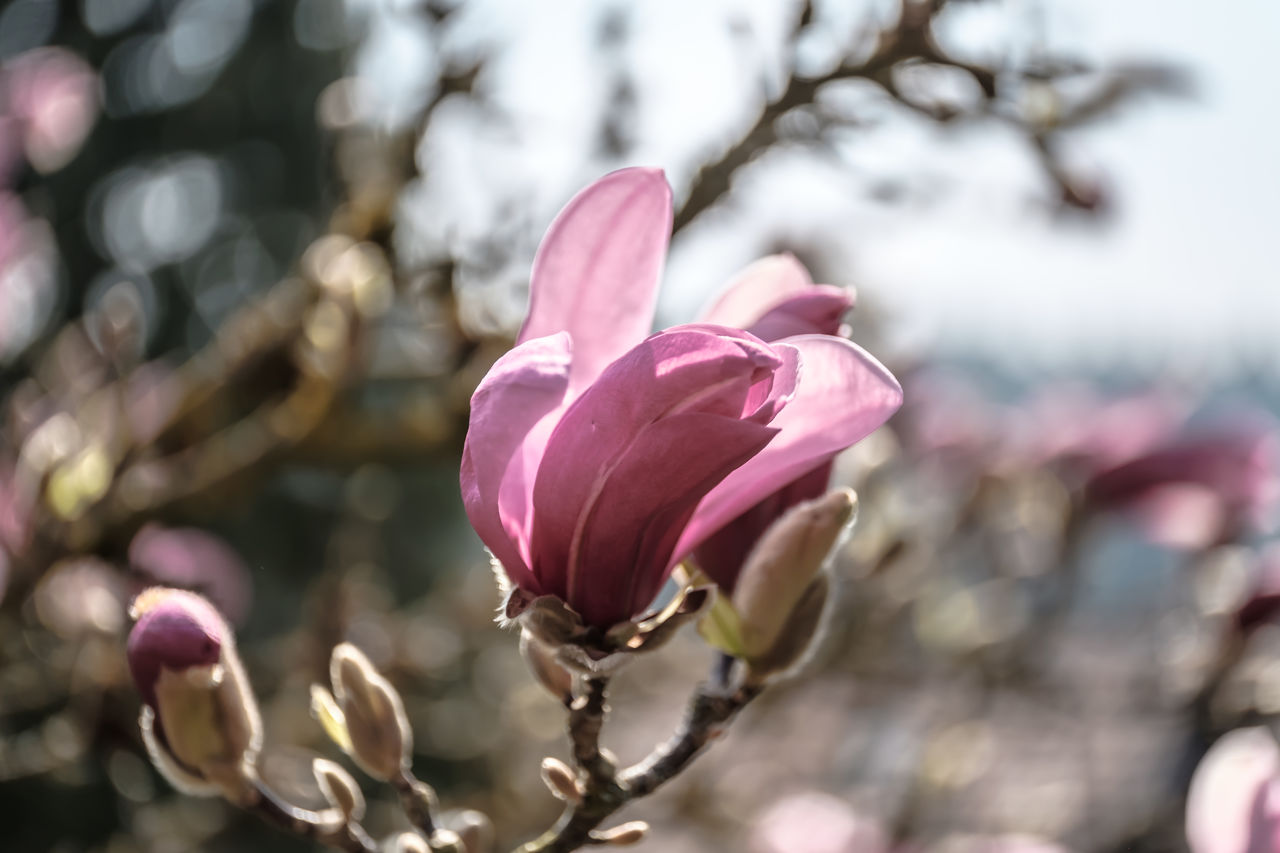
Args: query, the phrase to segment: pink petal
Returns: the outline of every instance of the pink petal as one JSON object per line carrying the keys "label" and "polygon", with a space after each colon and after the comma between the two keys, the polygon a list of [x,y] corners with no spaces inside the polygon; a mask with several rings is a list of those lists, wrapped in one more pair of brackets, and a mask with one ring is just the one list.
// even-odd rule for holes
{"label": "pink petal", "polygon": [[790,297],[806,292],[813,284],[808,272],[796,258],[789,254],[777,254],[757,260],[737,273],[701,315],[702,322],[747,329],[771,309]]}
{"label": "pink petal", "polygon": [[561,404],[568,387],[572,344],[568,334],[563,333],[530,340],[512,349],[496,362],[477,388],[472,398],[469,426],[464,446],[460,482],[466,512],[473,526],[516,585],[537,592],[539,588],[516,543],[525,531],[505,527],[499,510],[499,496],[503,481],[525,438],[540,419]]}
{"label": "pink petal", "polygon": [[1273,850],[1274,835],[1275,815],[1258,814],[1272,798],[1269,790],[1280,771],[1280,748],[1268,730],[1261,726],[1230,731],[1215,743],[1201,761],[1192,778],[1186,806],[1186,834],[1192,853],[1246,853]]}
{"label": "pink petal", "polygon": [[770,309],[756,321],[745,328],[753,334],[766,341],[775,341],[787,337],[806,334],[820,334],[835,335],[839,331],[844,315],[853,304],[853,295],[850,290],[828,285],[816,285],[803,292],[789,297]]}
{"label": "pink petal", "polygon": [[671,191],[660,169],[630,168],[608,174],[576,195],[555,219],[538,250],[531,276],[529,314],[518,338],[520,342],[562,331],[570,331],[575,342],[570,382],[576,390],[585,387],[612,362],[645,337],[650,329],[672,223]]}
{"label": "pink petal", "polygon": [[668,417],[643,429],[603,481],[576,546],[575,571],[567,577],[566,600],[591,625],[608,626],[642,613],[656,596],[670,572],[672,550],[702,497],[729,473],[759,451],[776,435],[776,429],[698,411]]}
{"label": "pink petal", "polygon": [[179,672],[193,666],[207,666],[218,662],[223,644],[230,639],[228,630],[221,616],[206,600],[195,594],[179,590],[163,590],[164,599],[142,615],[131,631],[127,643],[127,659],[131,674],[144,700],[150,705],[155,706],[155,683],[162,667]]}
{"label": "pink petal", "polygon": [[796,396],[771,423],[782,432],[765,450],[726,477],[703,501],[676,548],[674,558],[682,558],[714,532],[777,489],[805,474],[878,428],[902,403],[902,390],[897,381],[877,360],[850,341],[830,336],[814,335],[789,338],[784,342],[799,348],[802,359],[799,385]]}
{"label": "pink petal", "polygon": [[[648,536],[643,530],[605,530],[594,516],[603,491],[627,455],[657,439],[643,435],[654,423],[688,414],[712,415],[723,425],[724,447],[715,447],[715,432],[686,438],[690,446],[711,440],[702,457],[682,464],[691,470],[674,473],[699,483],[713,471],[722,478],[726,460],[737,460],[743,450],[734,436],[753,436],[766,443],[774,431],[763,428],[762,421],[773,417],[794,382],[797,360],[786,347],[771,347],[742,332],[711,327],[677,327],[649,338],[613,364],[568,408],[549,439],[534,486],[533,568],[544,590],[564,595],[578,587],[580,573],[600,572],[599,565],[588,562],[581,548],[584,536],[622,538]],[[624,488],[653,513],[682,498],[665,478],[669,461],[683,457],[679,447],[653,447],[648,471],[626,483]],[[627,574],[633,570],[621,553],[606,562],[606,569]],[[657,433],[676,446],[684,442],[665,430]],[[737,430],[740,419],[752,428]]]}

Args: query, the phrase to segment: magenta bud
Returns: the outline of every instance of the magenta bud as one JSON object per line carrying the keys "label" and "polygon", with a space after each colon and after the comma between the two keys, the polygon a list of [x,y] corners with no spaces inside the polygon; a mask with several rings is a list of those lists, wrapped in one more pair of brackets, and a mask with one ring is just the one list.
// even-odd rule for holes
{"label": "magenta bud", "polygon": [[155,587],[140,593],[130,611],[136,622],[127,642],[129,668],[144,702],[139,724],[153,763],[179,790],[202,795],[221,795],[238,802],[250,791],[262,738],[257,704],[235,650],[234,637],[220,614],[202,597],[186,591]]}

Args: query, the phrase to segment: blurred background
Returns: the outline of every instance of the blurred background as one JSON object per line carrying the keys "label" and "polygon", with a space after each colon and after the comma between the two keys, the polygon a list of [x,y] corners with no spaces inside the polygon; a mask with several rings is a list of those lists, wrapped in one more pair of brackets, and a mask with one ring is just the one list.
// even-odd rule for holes
{"label": "blurred background", "polygon": [[[1280,179],[1267,57],[1280,23],[1274,4],[1075,0],[624,1],[580,0],[9,0],[0,10],[0,811],[7,851],[307,850],[223,803],[177,796],[146,762],[123,656],[129,598],[152,582],[202,590],[232,618],[267,720],[268,776],[300,804],[321,802],[307,778],[309,755],[333,752],[306,709],[335,642],[356,642],[404,693],[417,737],[417,767],[449,808],[478,807],[494,817],[501,850],[542,831],[559,810],[536,777],[541,756],[565,754],[562,709],[525,674],[513,637],[492,624],[497,594],[458,497],[457,472],[470,391],[520,327],[533,252],[550,219],[579,187],[624,164],[663,166],[678,205],[658,324],[689,321],[735,270],[767,252],[792,251],[822,281],[858,287],[851,333],[903,379],[907,403],[893,422],[842,458],[837,477],[861,494],[860,524],[837,556],[838,598],[824,643],[801,677],[767,693],[691,771],[628,814],[654,821],[650,850],[851,853],[855,851],[1179,851],[1189,774],[1218,734],[1280,713],[1280,633],[1269,623],[1280,598],[1280,546],[1272,545],[1280,301],[1273,236]],[[711,657],[692,632],[620,676],[605,743],[629,761],[666,737]],[[395,805],[372,786],[371,830],[395,827]]]}

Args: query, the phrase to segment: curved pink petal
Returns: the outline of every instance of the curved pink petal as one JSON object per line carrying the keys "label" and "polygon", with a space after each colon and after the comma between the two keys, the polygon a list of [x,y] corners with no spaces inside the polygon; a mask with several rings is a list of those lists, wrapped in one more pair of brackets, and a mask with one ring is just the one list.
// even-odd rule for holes
{"label": "curved pink petal", "polygon": [[644,428],[602,483],[574,551],[577,570],[566,578],[565,600],[591,625],[608,626],[640,614],[651,603],[670,573],[672,549],[703,496],[730,472],[765,447],[778,431],[766,426],[702,412],[688,412],[672,416]]}
{"label": "curved pink petal", "polygon": [[790,337],[784,342],[798,348],[802,357],[799,387],[795,397],[771,423],[782,432],[766,449],[727,476],[702,502],[675,549],[674,558],[680,559],[717,530],[773,492],[830,459],[883,424],[902,403],[902,390],[894,376],[872,356],[846,339],[820,335]]}
{"label": "curved pink petal", "polygon": [[771,309],[789,297],[803,293],[814,285],[804,265],[788,252],[759,259],[738,272],[700,315],[702,322],[747,329]]}
{"label": "curved pink petal", "polygon": [[814,285],[806,291],[790,296],[767,311],[758,320],[744,328],[765,341],[775,341],[783,338],[806,334],[820,334],[835,335],[839,331],[844,315],[854,303],[852,290],[828,285]]}
{"label": "curved pink petal", "polygon": [[462,495],[468,517],[481,539],[501,563],[514,583],[535,592],[539,589],[516,544],[522,532],[505,528],[499,509],[499,496],[503,481],[524,440],[537,422],[560,405],[568,389],[572,344],[568,333],[527,340],[498,359],[477,388],[471,400],[470,420],[464,446],[460,477]]}
{"label": "curved pink petal", "polygon": [[554,221],[540,245],[531,273],[529,314],[518,338],[520,342],[562,331],[569,331],[575,341],[571,380],[574,389],[584,388],[612,362],[649,334],[672,223],[672,193],[660,169],[630,168],[608,174],[576,195]]}
{"label": "curved pink petal", "polygon": [[[608,575],[638,571],[621,551],[601,565],[590,562],[582,543],[602,537],[630,541],[642,531],[606,528],[597,515],[613,511],[603,508],[602,495],[620,467],[641,448],[650,448],[652,456],[625,485],[628,497],[622,504],[662,514],[672,502],[682,500],[665,473],[670,461],[682,457],[681,441],[667,429],[651,433],[652,425],[693,414],[714,416],[723,427],[723,447],[717,449],[715,431],[688,438],[690,445],[712,445],[671,476],[692,477],[699,483],[713,471],[717,482],[729,469],[720,470],[727,460],[738,460],[743,449],[732,440],[740,434],[761,438],[760,447],[774,434],[761,421],[772,417],[790,393],[799,361],[787,346],[771,347],[739,331],[707,327],[678,327],[648,338],[614,363],[569,407],[552,432],[538,470],[532,498],[537,507],[532,532],[533,569],[543,589],[565,595],[573,606],[580,578],[590,575],[593,583]],[[672,445],[650,447],[656,434]]]}

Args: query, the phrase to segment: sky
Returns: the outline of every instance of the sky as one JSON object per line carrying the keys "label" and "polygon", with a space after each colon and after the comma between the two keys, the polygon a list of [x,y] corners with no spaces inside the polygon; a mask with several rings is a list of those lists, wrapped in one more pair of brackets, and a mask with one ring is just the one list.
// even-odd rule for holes
{"label": "sky", "polygon": [[[1107,66],[1140,60],[1177,64],[1192,80],[1189,96],[1149,96],[1066,138],[1067,160],[1107,188],[1109,210],[1098,220],[1058,211],[1023,139],[997,122],[945,128],[904,112],[870,84],[854,84],[838,95],[861,119],[829,156],[790,148],[740,171],[728,202],[681,233],[669,260],[660,312],[663,324],[690,319],[726,278],[768,246],[821,244],[835,283],[857,285],[861,300],[884,317],[891,350],[971,357],[1054,370],[1128,369],[1208,382],[1250,371],[1280,381],[1280,266],[1272,243],[1280,233],[1280,132],[1273,75],[1263,64],[1280,32],[1280,5],[1254,0],[1208,4],[1166,0],[995,0],[952,5],[941,20],[939,36],[948,48],[979,59],[1024,58],[1037,46]],[[753,122],[761,91],[778,91],[794,4],[774,0],[685,2],[652,0],[632,8],[626,40],[600,48],[601,4],[575,0],[528,4],[507,0],[480,0],[465,5],[451,40],[482,53],[487,45],[502,44],[501,60],[486,66],[482,89],[504,117],[459,104],[440,110],[417,155],[427,176],[406,204],[406,242],[430,254],[430,246],[483,241],[517,194],[536,199],[527,230],[538,234],[573,192],[606,170],[633,163],[665,167],[679,197],[695,168]],[[804,43],[799,61],[820,70],[867,22],[888,18],[891,2],[819,3],[827,28]],[[637,122],[625,163],[599,156],[598,113],[625,68],[635,74]],[[528,240],[501,279],[522,288],[535,241]],[[891,182],[904,190],[893,204],[877,199],[871,189]],[[391,63],[385,46],[369,45],[370,62]],[[389,27],[403,47],[404,31]]]}

